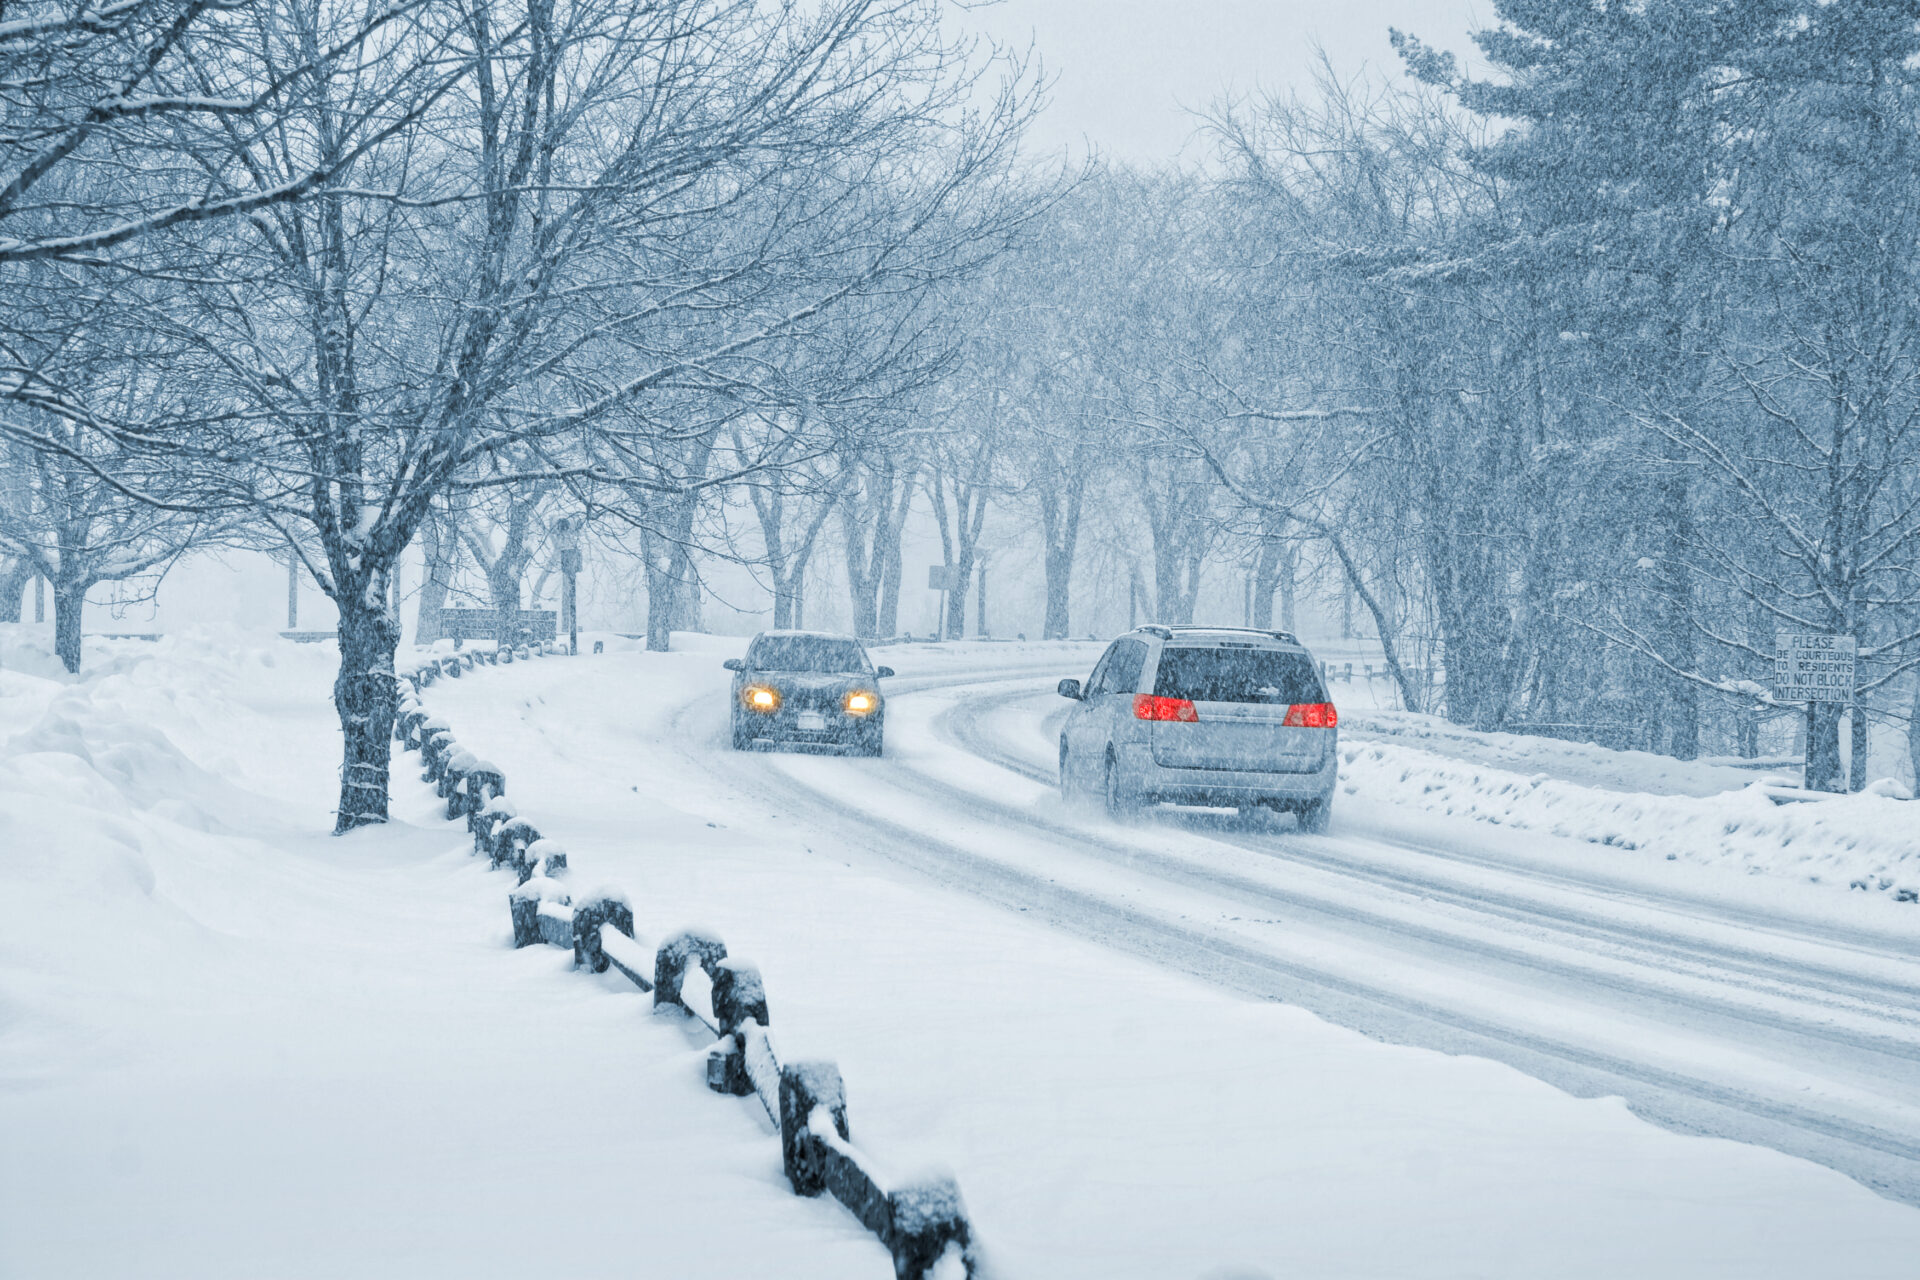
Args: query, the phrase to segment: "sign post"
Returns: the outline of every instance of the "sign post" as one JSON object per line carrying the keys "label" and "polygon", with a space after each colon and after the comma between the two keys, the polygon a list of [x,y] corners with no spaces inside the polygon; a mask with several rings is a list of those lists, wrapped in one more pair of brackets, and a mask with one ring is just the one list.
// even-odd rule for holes
{"label": "sign post", "polygon": [[1802,633],[1778,635],[1776,642],[1774,681],[1776,697],[1783,701],[1805,702],[1807,721],[1804,784],[1808,790],[1839,790],[1838,722],[1840,706],[1854,703],[1857,641],[1853,636]]}
{"label": "sign post", "polygon": [[942,564],[928,566],[928,588],[943,593],[934,640],[944,640],[947,622],[947,613],[951,598],[950,592],[953,586],[953,569],[951,565]]}
{"label": "sign post", "polygon": [[578,653],[576,597],[576,580],[581,568],[581,554],[579,550],[579,527],[575,519],[566,516],[555,523],[554,536],[559,553],[559,565],[562,575],[562,625],[568,634],[570,656]]}

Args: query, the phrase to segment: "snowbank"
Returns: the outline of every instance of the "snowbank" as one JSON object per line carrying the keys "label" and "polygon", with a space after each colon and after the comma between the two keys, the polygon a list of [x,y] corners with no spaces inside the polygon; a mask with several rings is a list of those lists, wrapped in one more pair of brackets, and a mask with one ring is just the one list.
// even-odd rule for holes
{"label": "snowbank", "polygon": [[765,1120],[715,1107],[701,1080],[704,1046],[642,1017],[644,998],[565,978],[566,957],[512,952],[500,881],[487,877],[405,767],[396,772],[396,823],[339,840],[329,836],[340,748],[330,702],[332,648],[209,636],[101,645],[77,679],[0,627],[0,892],[9,906],[0,946],[0,1269],[5,1277],[518,1276],[548,1268],[586,1274],[854,1276],[885,1271],[885,1255],[835,1208],[788,1196]]}
{"label": "snowbank", "polygon": [[1810,803],[1775,805],[1766,791],[1790,779],[1709,761],[1683,762],[1660,756],[1502,733],[1476,733],[1433,717],[1365,710],[1343,721],[1341,786],[1348,796],[1434,815],[1458,817],[1691,863],[1866,891],[1920,896],[1920,805],[1900,798],[1906,791],[1896,783]]}

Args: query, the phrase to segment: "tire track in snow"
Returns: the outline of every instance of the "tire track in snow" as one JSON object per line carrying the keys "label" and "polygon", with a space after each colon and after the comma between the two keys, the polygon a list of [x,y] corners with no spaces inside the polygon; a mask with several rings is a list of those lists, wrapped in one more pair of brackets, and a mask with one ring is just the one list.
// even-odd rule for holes
{"label": "tire track in snow", "polygon": [[[1384,1039],[1493,1057],[1579,1095],[1621,1094],[1637,1112],[1679,1130],[1758,1142],[1827,1164],[1896,1199],[1920,1204],[1920,1135],[1871,1122],[1495,1020],[1252,944],[1242,935],[1177,919],[1114,895],[1067,887],[966,844],[849,804],[779,766],[778,756],[763,758],[755,783],[844,840],[850,820],[874,837],[860,842],[869,850],[961,890],[1247,994],[1300,1004],[1330,1019]],[[994,817],[1021,823],[1023,837],[1044,839],[1055,849],[1141,874],[1141,850],[1122,851],[1088,833],[1046,822],[1032,812],[998,804]],[[984,804],[981,796],[890,760],[879,775],[888,784],[936,801],[935,813]],[[1021,673],[1004,670],[899,681],[895,695],[1005,683]],[[1897,1037],[1852,1037],[1827,1035],[1842,1048],[1915,1065],[1915,1044]],[[1230,895],[1250,890],[1298,910],[1316,911],[1316,903],[1281,898],[1274,886],[1248,881],[1242,886],[1203,873],[1191,888]],[[1535,957],[1492,954],[1426,927],[1417,940],[1498,963],[1536,968]],[[968,750],[1034,781],[1043,781],[1039,768],[983,740],[976,728]],[[1220,843],[1298,859],[1297,843],[1227,840]],[[978,720],[996,704],[984,698],[967,713],[955,714],[941,726],[959,740],[958,723]],[[1196,870],[1179,859],[1156,854],[1152,870],[1184,879]],[[1457,888],[1411,880],[1393,890],[1430,899]],[[1816,1017],[1775,1029],[1795,1035],[1822,1035],[1833,1030]],[[1392,933],[1406,924],[1359,911],[1346,920]],[[1823,976],[1842,979],[1855,999],[1876,984],[1835,968]],[[1536,903],[1506,902],[1507,918],[1539,914]],[[1721,1019],[1743,1014],[1696,1000],[1693,1008]],[[1482,863],[1480,869],[1515,875],[1514,867]],[[1319,870],[1356,871],[1322,858]],[[1895,983],[1878,985],[1884,995],[1907,989]],[[1671,989],[1656,989],[1656,998],[1673,1001]],[[683,708],[683,718],[700,708],[704,699]],[[736,768],[727,769],[730,781],[744,781]]]}
{"label": "tire track in snow", "polygon": [[[1911,982],[1868,974],[1834,964],[1797,959],[1785,965],[1779,953],[1722,943],[1667,928],[1651,928],[1549,900],[1542,887],[1556,897],[1584,896],[1686,922],[1690,915],[1649,894],[1620,894],[1615,888],[1549,872],[1536,878],[1531,870],[1489,859],[1463,858],[1450,848],[1377,838],[1314,837],[1235,830],[1199,815],[1180,815],[1197,820],[1186,824],[1170,817],[1167,826],[1395,892],[1438,901],[1530,925],[1550,920],[1556,931],[1693,966],[1720,979],[1729,971],[1742,975],[1751,991],[1777,993],[1890,1023],[1900,1031],[1920,1032],[1920,953],[1875,953],[1853,937],[1838,943],[1774,927],[1777,936],[1826,950],[1854,951],[1864,959],[1916,962]],[[1054,785],[1053,773],[995,739],[982,725],[996,711],[1035,697],[1026,691],[984,696],[957,704],[935,719],[936,731],[970,753],[1043,785]],[[1368,844],[1383,844],[1440,864],[1457,863],[1524,886],[1524,894],[1417,873],[1401,867],[1351,861]],[[1920,1051],[1920,1045],[1901,1037],[1892,1044],[1905,1053]],[[1705,927],[1723,931],[1742,922],[1703,920]]]}

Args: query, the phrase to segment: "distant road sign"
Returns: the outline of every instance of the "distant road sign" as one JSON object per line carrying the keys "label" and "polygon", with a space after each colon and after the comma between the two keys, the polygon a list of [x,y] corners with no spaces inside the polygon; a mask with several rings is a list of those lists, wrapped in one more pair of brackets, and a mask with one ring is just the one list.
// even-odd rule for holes
{"label": "distant road sign", "polygon": [[942,564],[929,566],[928,575],[928,586],[929,590],[948,591],[951,586],[952,571],[950,566]]}
{"label": "distant road sign", "polygon": [[[498,612],[488,609],[442,609],[441,614],[442,634],[448,638],[461,640],[496,639]],[[519,612],[514,641],[547,641],[557,638],[557,613],[551,610],[523,610]]]}
{"label": "distant road sign", "polygon": [[1857,643],[1855,637],[1823,634],[1782,634],[1777,637],[1774,676],[1775,696],[1784,701],[1827,702],[1851,702],[1854,696]]}

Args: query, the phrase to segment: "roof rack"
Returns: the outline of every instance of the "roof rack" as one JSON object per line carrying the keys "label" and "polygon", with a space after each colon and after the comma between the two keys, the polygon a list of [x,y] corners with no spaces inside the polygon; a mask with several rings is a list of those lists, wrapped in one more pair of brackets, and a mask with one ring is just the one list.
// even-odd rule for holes
{"label": "roof rack", "polygon": [[1173,626],[1149,623],[1138,626],[1135,630],[1152,634],[1164,640],[1173,638],[1175,633],[1188,632],[1226,632],[1256,635],[1276,639],[1284,643],[1299,645],[1300,641],[1295,634],[1284,630],[1214,625],[1181,624]]}

